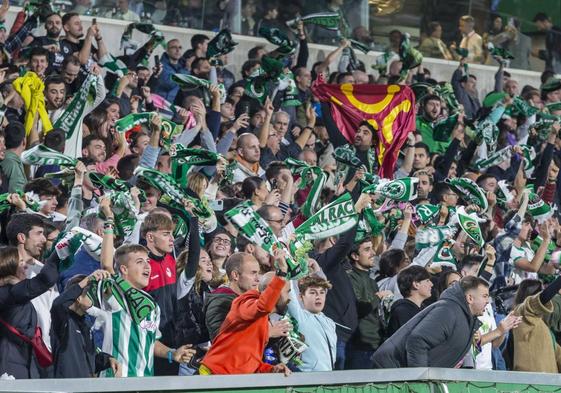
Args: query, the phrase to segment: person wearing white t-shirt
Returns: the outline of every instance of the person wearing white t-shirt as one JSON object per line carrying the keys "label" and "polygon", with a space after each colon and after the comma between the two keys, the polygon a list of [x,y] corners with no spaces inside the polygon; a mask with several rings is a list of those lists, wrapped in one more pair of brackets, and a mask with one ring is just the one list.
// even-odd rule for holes
{"label": "person wearing white t-shirt", "polygon": [[524,279],[538,278],[537,274],[543,264],[551,236],[548,221],[544,222],[540,227],[540,235],[543,240],[534,254],[529,241],[530,233],[532,229],[532,224],[525,220],[522,224],[520,232],[518,236],[512,244],[509,262],[514,268],[512,275],[515,281],[515,284],[519,284]]}

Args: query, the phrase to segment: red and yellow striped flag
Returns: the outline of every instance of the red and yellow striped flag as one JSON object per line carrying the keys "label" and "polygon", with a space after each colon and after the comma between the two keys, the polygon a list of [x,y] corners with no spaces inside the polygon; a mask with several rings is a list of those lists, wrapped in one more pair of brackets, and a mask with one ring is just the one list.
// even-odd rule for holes
{"label": "red and yellow striped flag", "polygon": [[362,121],[366,120],[377,130],[379,143],[376,148],[380,170],[379,175],[384,178],[392,178],[399,152],[409,133],[415,130],[415,97],[413,91],[407,86],[400,85],[346,84],[327,84],[318,78],[312,87],[313,94],[322,102],[330,103],[331,114],[340,131],[350,143],[353,143],[355,132]]}

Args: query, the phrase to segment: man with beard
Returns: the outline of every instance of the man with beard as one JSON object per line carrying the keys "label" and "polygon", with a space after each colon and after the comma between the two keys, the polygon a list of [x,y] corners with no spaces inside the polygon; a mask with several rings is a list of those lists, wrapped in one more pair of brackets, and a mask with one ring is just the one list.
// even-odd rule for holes
{"label": "man with beard", "polygon": [[62,29],[62,17],[57,13],[52,13],[45,19],[45,27],[46,35],[42,36],[34,37],[30,45],[37,47],[41,47],[49,51],[49,58],[48,58],[50,66],[55,71],[60,71],[62,63],[64,60],[64,55],[62,54],[59,40]]}
{"label": "man with beard", "polygon": [[[62,25],[66,35],[60,42],[60,46],[63,56],[75,55],[79,58],[81,65],[86,65],[90,59],[91,55],[96,53],[98,60],[108,53],[108,52],[103,40],[98,24],[92,24],[88,29],[85,38],[81,39],[83,36],[83,28],[82,23],[78,14],[72,12],[64,15],[62,19]],[[92,45],[94,38],[97,44],[97,49]]]}
{"label": "man with beard", "polygon": [[82,73],[80,61],[76,56],[72,55],[66,57],[63,62],[61,66],[61,70],[60,74],[63,80],[66,85],[66,91],[68,95],[73,96],[78,90],[82,84],[84,80],[85,72]]}
{"label": "man with beard", "polygon": [[269,314],[274,312],[281,315],[286,312],[289,300],[290,283],[286,280],[288,268],[283,251],[277,250],[275,254],[275,260],[276,272],[270,272],[264,275],[260,281],[258,290],[250,290],[235,299],[218,335],[213,341],[211,348],[203,360],[199,371],[201,375],[222,374],[245,374],[273,372],[287,375],[291,373],[287,366],[281,363],[275,366],[265,363],[262,359],[264,350],[269,338]]}
{"label": "man with beard", "polygon": [[46,108],[53,123],[56,121],[63,111],[62,109],[65,103],[66,95],[66,86],[63,79],[57,74],[53,74],[48,76],[45,80],[44,86],[44,92]]}
{"label": "man with beard", "polygon": [[[6,228],[7,236],[9,244],[18,248],[19,256],[26,264],[26,278],[30,279],[38,275],[42,269],[44,265],[41,261],[47,240],[44,231],[43,220],[39,215],[23,213],[13,215]],[[31,300],[37,314],[38,325],[43,333],[42,338],[48,349],[51,350],[50,334],[44,332],[50,332],[51,320],[51,315],[50,310],[53,302],[59,295],[58,289],[54,286],[41,295]],[[40,368],[41,378],[52,376],[53,368]]]}
{"label": "man with beard", "polygon": [[442,102],[439,96],[430,94],[423,99],[421,112],[416,119],[416,129],[421,134],[423,142],[427,145],[431,153],[435,153],[444,154],[446,151],[450,143],[449,138],[446,140],[436,140],[434,133],[434,126],[441,116]]}

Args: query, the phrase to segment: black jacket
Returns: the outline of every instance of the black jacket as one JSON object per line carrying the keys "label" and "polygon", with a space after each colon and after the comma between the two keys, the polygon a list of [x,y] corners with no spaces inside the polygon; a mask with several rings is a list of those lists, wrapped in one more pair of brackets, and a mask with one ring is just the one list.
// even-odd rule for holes
{"label": "black jacket", "polygon": [[90,378],[110,366],[109,361],[110,356],[102,352],[96,354],[96,349],[91,336],[91,328],[86,321],[85,315],[78,315],[69,308],[82,293],[82,288],[77,284],[73,284],[54,300],[51,310],[52,319],[51,334],[53,346],[54,378]]}
{"label": "black jacket", "polygon": [[374,368],[425,367],[441,367],[450,368],[455,367],[469,350],[474,332],[478,329],[481,324],[470,312],[463,292],[457,283],[442,293],[440,300],[419,313],[382,344],[373,356]]}
{"label": "black jacket", "polygon": [[218,335],[221,326],[230,310],[232,302],[238,295],[228,287],[222,286],[207,295],[205,301],[203,309],[205,320],[206,329],[208,330],[208,334],[211,341]]}
{"label": "black jacket", "polygon": [[346,272],[345,264],[349,253],[353,245],[356,232],[356,227],[341,235],[335,245],[322,254],[311,255],[318,263],[332,285],[332,289],[328,291],[325,306],[324,313],[336,323],[337,335],[338,339],[348,342],[358,326],[357,301],[350,279]]}
{"label": "black jacket", "polygon": [[392,305],[390,313],[390,317],[388,325],[388,335],[390,336],[394,334],[397,330],[411,319],[417,314],[421,311],[421,308],[411,301],[407,299],[399,299]]}
{"label": "black jacket", "polygon": [[[53,253],[37,276],[31,279],[24,280],[14,285],[5,285],[0,287],[0,318],[30,338],[34,337],[35,329],[38,324],[37,315],[31,300],[49,290],[58,281],[58,268],[59,260],[57,254]],[[39,378],[39,366],[35,358],[31,345],[26,343],[8,330],[0,323],[0,371],[13,376],[17,379]],[[47,331],[41,334],[49,334]]]}

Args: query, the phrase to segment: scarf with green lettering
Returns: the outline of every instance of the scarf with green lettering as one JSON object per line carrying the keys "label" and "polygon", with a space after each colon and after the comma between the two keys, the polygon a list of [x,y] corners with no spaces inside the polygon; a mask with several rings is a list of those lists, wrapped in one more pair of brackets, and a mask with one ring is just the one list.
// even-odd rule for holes
{"label": "scarf with green lettering", "polygon": [[119,119],[115,122],[115,130],[120,133],[125,133],[133,128],[138,125],[144,125],[149,123],[155,114],[154,112],[143,112],[139,113],[132,113],[123,117]]}
{"label": "scarf with green lettering", "polygon": [[415,211],[418,219],[421,224],[426,224],[430,222],[435,218],[439,216],[441,206],[439,205],[426,204],[422,204],[415,207]]}
{"label": "scarf with green lettering", "polygon": [[231,33],[228,29],[223,29],[211,40],[209,42],[207,46],[207,50],[206,57],[210,59],[216,58],[228,53],[232,52],[239,43],[233,41]]}
{"label": "scarf with green lettering", "polygon": [[302,214],[306,217],[309,217],[315,213],[316,213],[322,191],[324,187],[328,177],[327,173],[317,166],[313,167],[302,161],[291,158],[289,158],[284,161],[293,174],[300,176],[301,180],[299,187],[299,189],[304,189],[310,186],[310,190],[305,202],[301,207]]}
{"label": "scarf with green lettering", "polygon": [[308,268],[307,258],[294,259],[289,250],[284,244],[277,239],[270,227],[266,222],[251,206],[250,202],[245,202],[224,213],[225,217],[238,228],[242,235],[251,242],[264,249],[269,255],[273,256],[276,249],[284,249],[287,254],[288,274],[291,279],[297,279],[307,274]]}
{"label": "scarf with green lettering", "polygon": [[94,306],[100,308],[102,303],[107,296],[107,294],[111,294],[123,310],[130,316],[134,323],[138,325],[147,317],[156,310],[157,305],[153,298],[147,293],[141,290],[136,289],[127,281],[119,275],[112,275],[111,279],[105,279],[101,281],[92,281],[87,293]]}
{"label": "scarf with green lettering", "polygon": [[475,169],[480,170],[486,169],[498,165],[511,158],[512,154],[512,146],[508,146],[504,148],[495,152],[490,155],[485,159],[481,159],[476,161],[474,165]]}
{"label": "scarf with green lettering", "polygon": [[184,200],[188,200],[193,203],[194,207],[193,213],[199,218],[204,219],[211,217],[212,212],[207,204],[203,201],[187,194],[177,183],[174,178],[167,174],[165,174],[154,169],[139,166],[134,170],[134,175],[144,179],[147,183],[161,192],[164,202],[171,203],[173,202],[177,207],[183,209]]}
{"label": "scarf with green lettering", "polygon": [[287,26],[291,28],[295,28],[298,21],[302,21],[306,25],[316,25],[326,29],[335,31],[339,30],[339,26],[341,18],[340,14],[336,12],[323,12],[319,13],[310,14],[305,16],[290,20],[286,22]]}
{"label": "scarf with green lettering", "polygon": [[364,193],[379,194],[386,198],[396,201],[408,202],[417,198],[417,195],[419,179],[415,177],[405,177],[399,179],[393,180],[381,179],[379,183],[366,187],[361,191]]}
{"label": "scarf with green lettering", "polygon": [[23,152],[21,158],[22,163],[26,165],[35,165],[39,166],[46,165],[56,165],[73,169],[77,165],[77,160],[53,149],[49,148],[43,144],[39,144]]}
{"label": "scarf with green lettering", "polygon": [[456,212],[458,219],[459,224],[462,229],[479,247],[483,247],[485,243],[479,223],[479,220],[476,213],[467,213],[464,207],[461,206],[457,208]]}
{"label": "scarf with green lettering", "polygon": [[484,190],[480,187],[473,181],[467,178],[454,178],[452,179],[445,179],[445,183],[449,185],[451,189],[467,202],[471,204],[474,204],[480,207],[482,211],[486,211],[488,208],[488,202]]}
{"label": "scarf with green lettering", "polygon": [[[97,90],[96,88],[98,76],[90,73],[82,84],[79,90],[73,97],[70,103],[62,114],[57,120],[53,126],[55,128],[61,128],[65,131],[67,140],[71,139],[78,129],[78,127],[82,128],[82,121],[86,114],[86,105],[93,109],[97,98]],[[100,96],[99,99],[103,99]]]}
{"label": "scarf with green lettering", "polygon": [[188,148],[181,144],[177,143],[171,145],[169,151],[171,163],[171,167],[172,175],[176,181],[180,183],[181,187],[187,187],[187,174],[193,166],[198,166],[215,165],[221,157],[220,154],[204,149]]}
{"label": "scarf with green lettering", "polygon": [[[101,189],[105,191],[111,191],[129,193],[130,191],[130,185],[126,181],[96,172],[88,172],[88,178],[96,188]],[[139,198],[140,202],[144,202],[146,199],[144,191],[140,190]]]}
{"label": "scarf with green lettering", "polygon": [[345,193],[334,201],[325,206],[299,226],[295,231],[296,238],[302,241],[323,239],[327,237],[338,235],[345,232],[355,226],[358,222],[359,218],[354,207],[351,195],[349,193]]}

